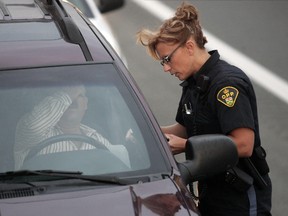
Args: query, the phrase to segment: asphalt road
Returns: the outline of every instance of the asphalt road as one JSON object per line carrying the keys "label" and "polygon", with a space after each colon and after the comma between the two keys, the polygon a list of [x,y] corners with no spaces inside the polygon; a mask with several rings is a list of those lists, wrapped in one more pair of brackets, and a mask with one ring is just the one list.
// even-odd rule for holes
{"label": "asphalt road", "polygon": [[[288,74],[286,69],[288,44],[288,29],[287,25],[288,15],[288,1],[266,0],[245,0],[224,0],[220,1],[204,0],[200,1],[190,1],[200,10],[200,18],[203,28],[225,44],[210,45],[209,49],[215,48],[220,50],[226,46],[232,47],[232,52],[226,54],[225,58],[238,62],[238,57],[235,53],[241,52],[238,66],[242,67],[254,74],[252,79],[258,100],[259,119],[262,144],[266,150],[269,164],[271,169],[270,173],[273,185],[273,215],[277,216],[286,215],[288,211],[288,197],[287,193],[288,175],[288,142],[288,115],[287,102],[288,95],[287,86]],[[163,72],[159,64],[150,58],[143,47],[135,44],[135,33],[143,27],[156,28],[161,24],[161,18],[167,12],[161,7],[151,7],[148,11],[138,5],[140,1],[153,4],[156,0],[127,0],[124,8],[105,15],[119,41],[123,52],[127,59],[129,69],[146,98],[160,125],[166,125],[174,122],[175,115],[181,90],[178,84],[181,83],[176,78]],[[182,1],[160,1],[165,5],[174,10]],[[241,62],[241,56],[248,58],[251,62]],[[268,71],[271,77],[265,77],[265,71]],[[155,8],[159,16],[151,13]],[[279,79],[277,83],[273,81],[275,77]]]}

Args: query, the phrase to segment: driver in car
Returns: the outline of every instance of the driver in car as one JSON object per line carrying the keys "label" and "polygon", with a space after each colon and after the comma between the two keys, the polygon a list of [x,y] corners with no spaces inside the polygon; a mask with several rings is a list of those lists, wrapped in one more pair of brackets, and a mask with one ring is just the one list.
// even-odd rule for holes
{"label": "driver in car", "polygon": [[[15,159],[15,168],[16,170],[20,169],[26,157],[31,149],[44,140],[57,135],[66,134],[73,134],[84,135],[93,138],[99,143],[103,145],[112,153],[124,162],[130,168],[129,156],[126,147],[122,145],[113,145],[105,138],[95,130],[81,123],[83,117],[87,109],[88,99],[86,96],[85,86],[79,85],[78,86],[66,87],[59,91],[43,99],[39,104],[34,107],[32,111],[24,115],[19,121],[16,128],[14,153]],[[41,150],[38,154],[46,154],[79,150],[86,150],[95,149],[96,147],[88,143],[77,141],[71,141],[67,139],[67,140],[51,144]]]}

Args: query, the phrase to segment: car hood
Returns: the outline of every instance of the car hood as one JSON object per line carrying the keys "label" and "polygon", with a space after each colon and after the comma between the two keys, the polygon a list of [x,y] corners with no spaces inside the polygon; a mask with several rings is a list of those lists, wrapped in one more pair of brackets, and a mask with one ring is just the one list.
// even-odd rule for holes
{"label": "car hood", "polygon": [[121,215],[125,216],[130,215],[158,215],[166,213],[162,215],[197,215],[191,207],[187,209],[186,201],[183,201],[183,197],[169,178],[164,180],[128,186],[117,186],[101,188],[94,188],[90,190],[81,190],[70,192],[66,192],[35,196],[0,200],[0,216],[19,216],[17,215],[28,216],[40,215],[44,216],[49,215],[67,215],[71,216],[88,215]]}

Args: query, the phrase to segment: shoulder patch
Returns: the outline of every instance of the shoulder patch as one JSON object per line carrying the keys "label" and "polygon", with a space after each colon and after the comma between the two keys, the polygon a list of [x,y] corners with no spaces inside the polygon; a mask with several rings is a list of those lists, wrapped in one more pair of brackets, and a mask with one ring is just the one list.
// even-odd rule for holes
{"label": "shoulder patch", "polygon": [[217,100],[219,101],[228,107],[233,107],[237,99],[239,92],[235,87],[230,86],[226,86],[219,91],[217,95]]}

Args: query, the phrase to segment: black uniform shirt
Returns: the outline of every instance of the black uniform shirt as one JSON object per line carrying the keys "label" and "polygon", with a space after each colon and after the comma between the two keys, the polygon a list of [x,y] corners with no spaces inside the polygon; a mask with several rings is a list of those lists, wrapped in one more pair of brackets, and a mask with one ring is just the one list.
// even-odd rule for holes
{"label": "black uniform shirt", "polygon": [[210,51],[211,56],[197,73],[182,83],[183,90],[177,113],[176,120],[177,122],[186,127],[186,130],[189,137],[194,135],[209,134],[224,134],[226,135],[233,130],[239,128],[250,128],[255,131],[255,147],[260,145],[257,110],[255,94],[251,82],[244,72],[237,68],[220,59],[220,57],[217,51]]}

